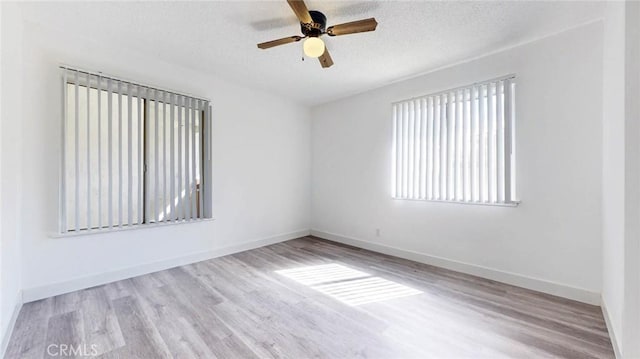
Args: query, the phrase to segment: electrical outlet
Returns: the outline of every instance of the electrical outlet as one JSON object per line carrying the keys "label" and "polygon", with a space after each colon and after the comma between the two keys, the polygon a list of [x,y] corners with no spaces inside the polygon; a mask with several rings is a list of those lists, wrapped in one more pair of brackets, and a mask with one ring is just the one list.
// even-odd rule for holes
{"label": "electrical outlet", "polygon": [[376,237],[380,237],[380,230],[378,227],[375,232],[376,232]]}

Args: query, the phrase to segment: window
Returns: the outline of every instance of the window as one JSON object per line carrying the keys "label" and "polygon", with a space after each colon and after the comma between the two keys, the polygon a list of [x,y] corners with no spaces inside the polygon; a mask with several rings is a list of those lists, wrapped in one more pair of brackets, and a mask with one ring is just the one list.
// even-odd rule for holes
{"label": "window", "polygon": [[61,233],[120,228],[159,223],[198,220],[210,217],[210,190],[208,174],[210,170],[210,116],[209,101],[129,82],[97,74],[63,67],[63,139],[60,226]]}
{"label": "window", "polygon": [[516,204],[515,167],[515,79],[513,75],[431,95],[393,103],[393,155],[392,196],[397,199],[403,199],[492,204]]}

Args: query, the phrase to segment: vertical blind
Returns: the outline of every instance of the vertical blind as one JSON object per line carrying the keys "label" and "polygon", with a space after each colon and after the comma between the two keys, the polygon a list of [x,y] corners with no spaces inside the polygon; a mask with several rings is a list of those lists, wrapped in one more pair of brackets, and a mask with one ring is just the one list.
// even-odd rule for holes
{"label": "vertical blind", "polygon": [[516,203],[515,170],[515,76],[506,77],[399,102],[393,104],[393,159],[392,194],[393,198],[471,203],[506,204]]}
{"label": "vertical blind", "polygon": [[117,79],[88,71],[62,67],[63,89],[63,104],[60,209],[60,233],[111,229],[170,222],[198,220],[211,217],[211,188],[208,176],[211,168],[210,104],[207,100]]}

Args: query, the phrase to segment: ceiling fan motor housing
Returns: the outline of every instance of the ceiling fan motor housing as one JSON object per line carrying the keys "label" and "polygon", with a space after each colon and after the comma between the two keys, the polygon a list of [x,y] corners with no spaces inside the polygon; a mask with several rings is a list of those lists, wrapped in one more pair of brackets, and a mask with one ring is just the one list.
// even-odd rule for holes
{"label": "ceiling fan motor housing", "polygon": [[305,23],[301,23],[301,30],[304,35],[310,37],[318,37],[324,33],[326,29],[326,16],[322,13],[318,11],[310,10],[309,13],[313,21],[314,22],[307,24]]}

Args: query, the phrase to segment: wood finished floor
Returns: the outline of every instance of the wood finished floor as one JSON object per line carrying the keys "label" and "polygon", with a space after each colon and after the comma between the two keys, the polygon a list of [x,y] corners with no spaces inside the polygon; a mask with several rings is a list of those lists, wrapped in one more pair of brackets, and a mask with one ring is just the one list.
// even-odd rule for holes
{"label": "wood finished floor", "polygon": [[[5,357],[11,359],[46,358],[49,344],[67,344],[103,358],[400,358],[610,358],[614,356],[600,308],[422,264],[337,244],[311,237],[306,237],[274,245],[70,293],[25,304],[20,313]],[[56,354],[57,346],[50,353]]]}

